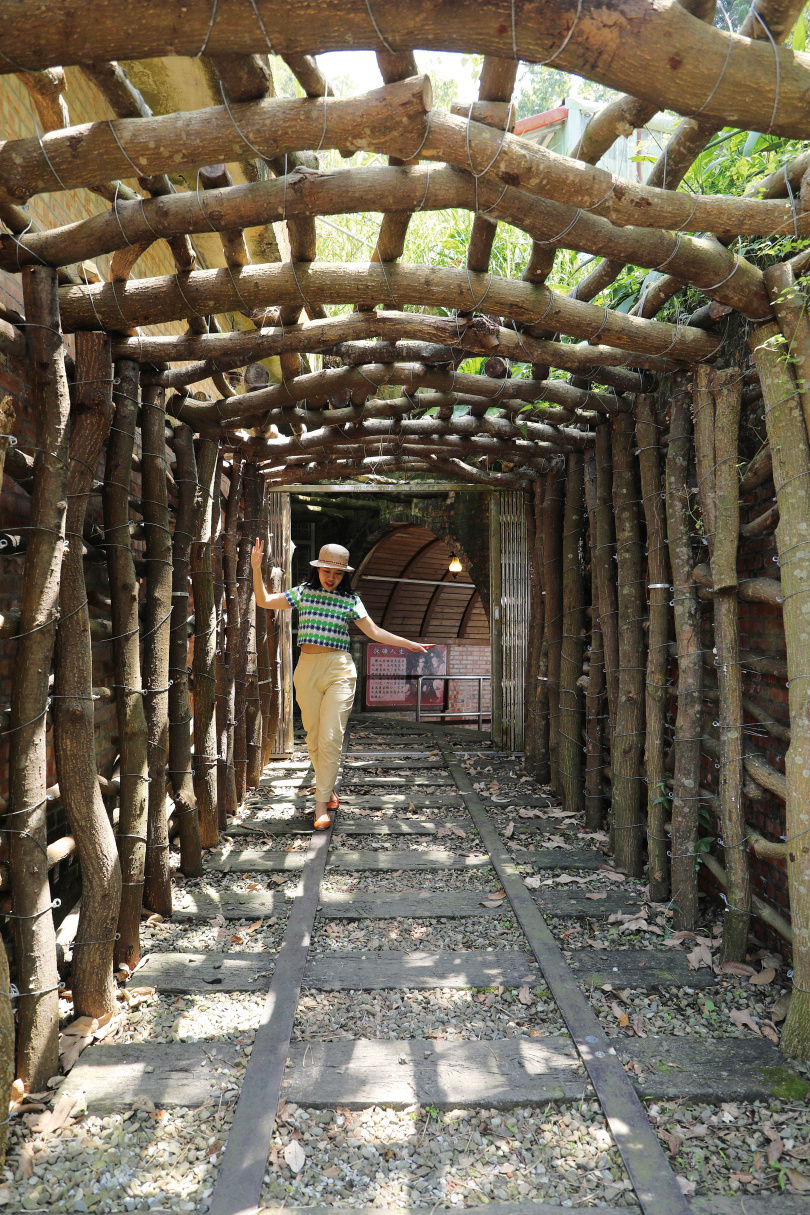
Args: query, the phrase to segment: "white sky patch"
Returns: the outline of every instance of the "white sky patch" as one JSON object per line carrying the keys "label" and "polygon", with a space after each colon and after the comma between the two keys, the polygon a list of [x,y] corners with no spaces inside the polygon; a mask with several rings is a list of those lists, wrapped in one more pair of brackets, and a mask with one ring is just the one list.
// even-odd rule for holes
{"label": "white sky patch", "polygon": [[[329,80],[339,80],[348,77],[353,81],[355,92],[361,93],[381,87],[383,83],[374,51],[363,50],[331,52],[317,56],[318,64]],[[469,103],[478,97],[478,76],[473,64],[461,53],[437,52],[427,53],[416,51],[415,56],[420,69],[430,75],[439,75],[445,79],[454,79],[457,83],[457,100],[462,103]]]}

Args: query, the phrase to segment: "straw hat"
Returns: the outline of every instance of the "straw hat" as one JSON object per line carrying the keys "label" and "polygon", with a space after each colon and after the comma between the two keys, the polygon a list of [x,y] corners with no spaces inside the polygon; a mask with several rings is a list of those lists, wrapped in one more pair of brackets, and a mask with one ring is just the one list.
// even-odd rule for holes
{"label": "straw hat", "polygon": [[312,567],[331,569],[343,572],[354,572],[354,568],[348,564],[349,556],[349,551],[341,545],[331,543],[322,546],[319,553],[319,559],[309,563]]}

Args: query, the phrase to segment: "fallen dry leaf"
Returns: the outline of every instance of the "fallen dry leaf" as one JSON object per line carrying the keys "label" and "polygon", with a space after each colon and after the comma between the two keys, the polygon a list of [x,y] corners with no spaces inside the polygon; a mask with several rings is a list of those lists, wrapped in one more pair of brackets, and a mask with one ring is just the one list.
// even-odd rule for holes
{"label": "fallen dry leaf", "polygon": [[283,1152],[284,1158],[291,1171],[297,1175],[302,1169],[306,1161],[306,1155],[304,1150],[298,1141],[293,1140],[285,1146]]}
{"label": "fallen dry leaf", "polygon": [[784,1149],[784,1145],[782,1139],[777,1135],[771,1139],[766,1152],[767,1159],[769,1164],[774,1164],[780,1157]]}
{"label": "fallen dry leaf", "polygon": [[11,1200],[11,1195],[9,1186],[3,1183],[0,1187],[0,1206],[6,1206]]}
{"label": "fallen dry leaf", "polygon": [[771,1023],[764,1022],[761,1026],[761,1031],[762,1035],[771,1041],[776,1045],[778,1045],[780,1040],[779,1034],[776,1028]]}
{"label": "fallen dry leaf", "polygon": [[153,913],[148,915],[146,922],[147,926],[156,924],[164,922],[164,917],[158,913]]}
{"label": "fallen dry leaf", "polygon": [[747,1027],[753,1030],[756,1034],[762,1036],[759,1027],[752,1018],[748,1010],[730,1010],[729,1015],[731,1020],[740,1027]]}
{"label": "fallen dry leaf", "polygon": [[799,1193],[806,1193],[810,1192],[810,1178],[796,1169],[788,1167],[785,1171],[792,1188]]}
{"label": "fallen dry leaf", "polygon": [[774,1022],[778,1023],[786,1018],[790,1004],[792,992],[788,991],[781,994],[771,1009],[771,1017]]}
{"label": "fallen dry leaf", "polygon": [[466,833],[460,826],[453,825],[450,829],[454,835],[462,839],[466,838]]}
{"label": "fallen dry leaf", "polygon": [[647,1036],[647,1023],[644,1017],[640,1015],[635,1015],[632,1020],[632,1028],[637,1036],[643,1038]]}
{"label": "fallen dry leaf", "polygon": [[598,900],[605,899],[607,895],[607,892],[604,891],[600,892],[586,892],[585,898],[592,900]]}
{"label": "fallen dry leaf", "polygon": [[729,961],[721,964],[720,969],[720,973],[725,974],[734,974],[743,977],[748,977],[755,974],[754,968],[744,963],[734,962]]}
{"label": "fallen dry leaf", "polygon": [[515,827],[514,821],[510,821],[505,829],[503,833],[503,838],[508,839],[512,837],[514,833]]}
{"label": "fallen dry leaf", "polygon": [[521,1003],[528,1006],[532,1003],[532,998],[527,985],[520,988],[518,994],[518,998]]}
{"label": "fallen dry leaf", "polygon": [[504,899],[486,899],[481,902],[481,906],[488,908],[497,908],[503,905]]}
{"label": "fallen dry leaf", "polygon": [[21,1102],[25,1094],[25,1089],[24,1082],[20,1079],[15,1079],[11,1085],[10,1100],[13,1102]]}
{"label": "fallen dry leaf", "polygon": [[548,835],[543,843],[543,846],[550,849],[555,849],[570,850],[571,846],[564,838],[558,835]]}
{"label": "fallen dry leaf", "polygon": [[658,1135],[664,1142],[670,1155],[676,1156],[680,1150],[683,1141],[679,1135],[663,1130],[659,1130]]}
{"label": "fallen dry leaf", "polygon": [[705,967],[712,968],[712,961],[711,950],[705,945],[699,944],[691,952],[686,955],[689,969],[696,970]]}
{"label": "fallen dry leaf", "polygon": [[32,1145],[24,1145],[21,1150],[19,1160],[19,1167],[25,1180],[30,1178],[33,1174],[34,1163]]}
{"label": "fallen dry leaf", "polygon": [[530,875],[523,879],[525,885],[531,889],[538,889],[542,885],[546,883],[537,875]]}
{"label": "fallen dry leaf", "polygon": [[752,975],[749,979],[749,984],[760,986],[764,986],[769,984],[774,980],[776,973],[775,968],[768,968],[757,974]]}
{"label": "fallen dry leaf", "polygon": [[676,1179],[683,1195],[689,1197],[695,1193],[697,1182],[688,1179],[681,1175],[676,1175]]}

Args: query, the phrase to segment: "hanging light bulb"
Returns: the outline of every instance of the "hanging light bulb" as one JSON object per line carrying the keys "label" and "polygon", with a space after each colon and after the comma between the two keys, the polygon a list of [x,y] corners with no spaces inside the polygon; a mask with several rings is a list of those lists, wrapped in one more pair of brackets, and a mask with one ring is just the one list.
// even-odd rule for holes
{"label": "hanging light bulb", "polygon": [[460,560],[455,553],[452,553],[447,572],[452,573],[454,580],[460,572],[462,572],[463,568]]}

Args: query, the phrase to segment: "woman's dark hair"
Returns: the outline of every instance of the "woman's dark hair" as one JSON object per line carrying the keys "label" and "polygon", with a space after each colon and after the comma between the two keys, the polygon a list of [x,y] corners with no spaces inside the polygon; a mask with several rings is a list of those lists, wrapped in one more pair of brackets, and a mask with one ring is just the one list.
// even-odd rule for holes
{"label": "woman's dark hair", "polygon": [[[345,573],[340,582],[330,593],[339,594],[349,597],[354,594],[349,573]],[[309,589],[320,590],[324,589],[321,584],[319,576],[318,567],[312,567],[310,575],[305,584]]]}

